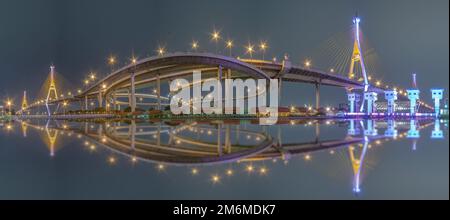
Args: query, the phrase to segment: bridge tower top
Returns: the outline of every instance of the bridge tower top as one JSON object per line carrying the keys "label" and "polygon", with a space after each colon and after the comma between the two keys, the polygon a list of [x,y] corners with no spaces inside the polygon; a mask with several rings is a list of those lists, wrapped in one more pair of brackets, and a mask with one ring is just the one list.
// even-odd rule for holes
{"label": "bridge tower top", "polygon": [[358,63],[360,65],[364,81],[364,85],[365,85],[364,91],[367,92],[369,84],[365,66],[364,58],[363,55],[360,42],[360,29],[359,25],[361,20],[360,19],[357,14],[353,19],[354,29],[354,39],[352,56],[350,66],[349,74],[348,74],[350,79],[356,78],[355,77],[355,64]]}
{"label": "bridge tower top", "polygon": [[53,65],[51,65],[50,68],[51,69],[50,74],[50,87],[55,87],[54,74],[55,66]]}
{"label": "bridge tower top", "polygon": [[23,93],[22,106],[22,110],[24,110],[28,108],[27,94],[26,89]]}
{"label": "bridge tower top", "polygon": [[47,100],[46,98],[47,104],[52,97],[51,98],[52,93],[54,95],[54,99],[57,99],[58,97],[56,87],[54,75],[55,75],[55,68],[52,64],[50,67],[50,84],[49,89],[47,95]]}

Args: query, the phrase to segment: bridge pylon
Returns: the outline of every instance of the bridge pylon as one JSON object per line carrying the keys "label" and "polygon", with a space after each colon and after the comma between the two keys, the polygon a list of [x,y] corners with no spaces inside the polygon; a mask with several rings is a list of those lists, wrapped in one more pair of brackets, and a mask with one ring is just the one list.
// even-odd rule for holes
{"label": "bridge pylon", "polygon": [[353,189],[354,193],[360,193],[361,191],[360,184],[361,186],[361,179],[365,156],[366,156],[369,143],[367,136],[365,136],[364,144],[360,154],[359,153],[359,157],[357,157],[355,147],[351,146],[349,148],[349,155],[353,173]]}
{"label": "bridge pylon", "polygon": [[50,86],[47,94],[46,101],[46,105],[48,113],[48,116],[51,116],[51,112],[48,104],[51,99],[53,98],[51,96],[53,93],[55,101],[58,98],[55,81],[54,78],[54,73],[55,67],[53,65],[49,68],[51,69],[50,74]]}
{"label": "bridge pylon", "polygon": [[[348,77],[351,79],[355,78],[355,64],[356,66],[358,62],[359,63],[362,73],[364,81],[364,92],[368,92],[369,88],[369,82],[366,70],[363,53],[362,52],[360,41],[360,29],[359,24],[361,20],[360,19],[357,15],[353,18],[354,30],[353,29],[354,33],[353,32],[354,38],[353,49]],[[362,100],[363,102],[360,107],[360,112],[362,112],[364,108],[364,104],[365,100]]]}

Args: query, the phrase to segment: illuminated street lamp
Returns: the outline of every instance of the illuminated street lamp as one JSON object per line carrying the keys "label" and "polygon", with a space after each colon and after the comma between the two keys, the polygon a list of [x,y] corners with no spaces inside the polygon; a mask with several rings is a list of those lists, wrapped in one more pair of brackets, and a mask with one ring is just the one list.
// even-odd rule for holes
{"label": "illuminated street lamp", "polygon": [[93,82],[96,78],[96,77],[95,73],[91,72],[89,76],[89,77]]}
{"label": "illuminated street lamp", "polygon": [[233,41],[231,40],[227,40],[226,43],[226,47],[229,51],[229,55],[231,58],[232,54],[232,49],[234,45],[233,46]]}
{"label": "illuminated street lamp", "polygon": [[311,61],[310,60],[306,60],[304,64],[305,66],[305,67],[309,68],[311,65]]}
{"label": "illuminated street lamp", "polygon": [[252,44],[248,44],[245,48],[246,49],[246,53],[250,55],[250,58],[252,58],[254,51],[254,46]]}
{"label": "illuminated street lamp", "polygon": [[68,103],[67,102],[63,102],[64,116],[66,113],[66,109],[68,105]]}
{"label": "illuminated street lamp", "polygon": [[197,50],[199,47],[199,45],[197,41],[193,41],[191,44],[191,46],[192,50],[197,51]]}
{"label": "illuminated street lamp", "polygon": [[131,59],[130,60],[133,65],[136,65],[137,61],[137,58],[133,55]]}
{"label": "illuminated street lamp", "polygon": [[268,47],[267,43],[265,42],[261,42],[259,46],[259,48],[262,52],[263,56],[263,61],[265,58],[265,53]]}
{"label": "illuminated street lamp", "polygon": [[114,70],[114,69],[116,62],[117,62],[116,57],[115,57],[111,55],[108,59],[108,63],[111,68],[111,72],[115,71]]}
{"label": "illuminated street lamp", "polygon": [[159,47],[157,50],[157,52],[159,56],[163,56],[165,53],[165,48],[163,47]]}
{"label": "illuminated street lamp", "polygon": [[216,46],[216,54],[218,51],[218,43],[221,37],[220,34],[220,32],[216,30],[214,30],[211,34],[211,40],[215,42]]}

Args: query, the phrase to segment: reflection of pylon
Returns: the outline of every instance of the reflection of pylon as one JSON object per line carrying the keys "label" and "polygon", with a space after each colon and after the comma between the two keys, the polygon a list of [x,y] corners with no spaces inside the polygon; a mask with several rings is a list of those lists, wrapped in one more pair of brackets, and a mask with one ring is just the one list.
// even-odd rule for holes
{"label": "reflection of pylon", "polygon": [[47,96],[46,101],[46,105],[49,117],[51,115],[50,108],[49,110],[48,104],[51,99],[51,95],[53,91],[55,101],[58,97],[57,93],[56,86],[54,79],[54,71],[55,67],[53,65],[49,68],[51,69],[50,76],[50,85]]}
{"label": "reflection of pylon", "polygon": [[24,92],[22,102],[22,110],[24,110],[28,108],[27,95],[25,90]]}
{"label": "reflection of pylon", "polygon": [[23,137],[27,137],[27,129],[28,127],[26,123],[24,122],[21,123],[21,124],[23,135]]}
{"label": "reflection of pylon", "polygon": [[58,133],[58,131],[56,130],[54,130],[53,136],[49,128],[47,126],[46,131],[49,142],[50,146],[49,144],[50,156],[52,156],[52,158],[55,154],[55,148],[56,140]]}
{"label": "reflection of pylon", "polygon": [[365,140],[364,146],[360,155],[359,158],[355,157],[355,148],[352,146],[349,147],[349,153],[352,167],[354,176],[353,183],[353,190],[355,193],[359,193],[361,191],[360,187],[361,179],[362,168],[366,154],[368,146],[368,140],[366,137]]}

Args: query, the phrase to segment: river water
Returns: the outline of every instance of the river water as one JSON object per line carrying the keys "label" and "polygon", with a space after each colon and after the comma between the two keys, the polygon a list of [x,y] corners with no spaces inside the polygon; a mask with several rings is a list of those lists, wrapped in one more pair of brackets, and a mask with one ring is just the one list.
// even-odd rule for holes
{"label": "river water", "polygon": [[449,199],[449,154],[448,121],[428,120],[291,120],[272,126],[261,126],[249,121],[77,121],[56,121],[28,120],[30,121],[0,122],[0,199]]}

